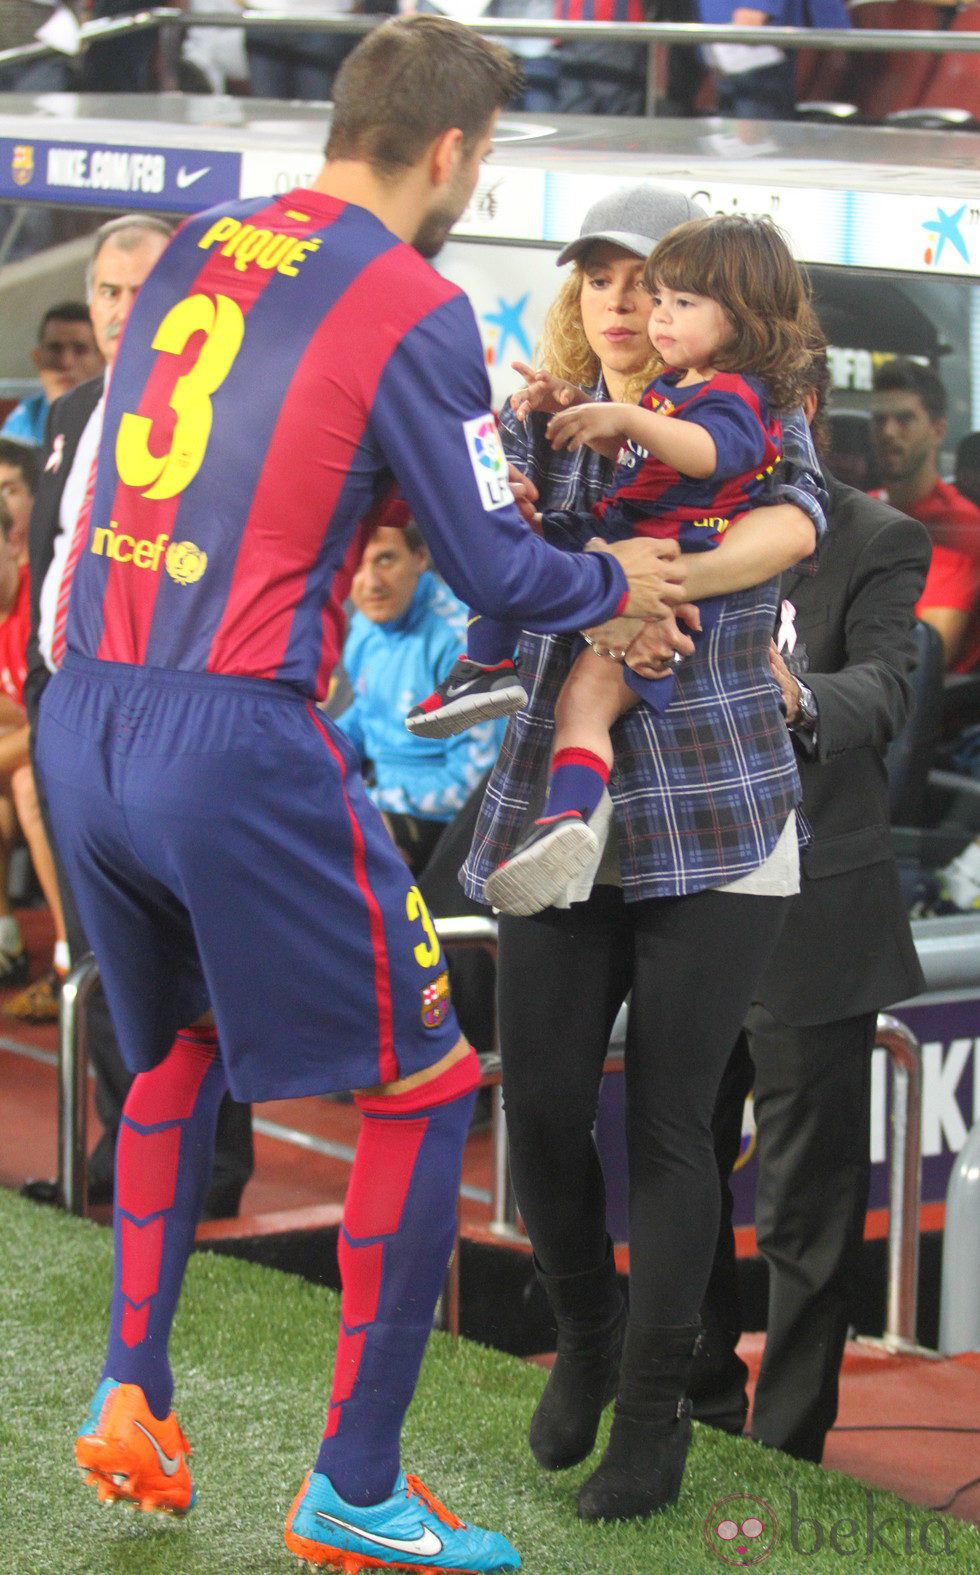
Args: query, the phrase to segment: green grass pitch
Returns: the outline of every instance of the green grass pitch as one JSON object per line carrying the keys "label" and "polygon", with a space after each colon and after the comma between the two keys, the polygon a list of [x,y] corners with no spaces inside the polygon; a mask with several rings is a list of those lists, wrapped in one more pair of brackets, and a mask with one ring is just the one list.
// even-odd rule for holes
{"label": "green grass pitch", "polygon": [[[0,1575],[270,1575],[305,1569],[282,1544],[282,1526],[289,1503],[317,1448],[328,1392],[338,1307],[336,1295],[298,1279],[224,1257],[199,1254],[192,1260],[173,1342],[178,1414],[193,1446],[198,1505],[184,1522],[99,1505],[72,1466],[72,1441],[99,1377],[109,1300],[111,1233],[0,1192]],[[849,1566],[886,1575],[980,1571],[980,1530],[909,1507],[844,1478],[698,1427],[680,1505],[643,1525],[585,1526],[574,1515],[574,1492],[590,1467],[547,1476],[535,1466],[525,1446],[526,1425],[545,1376],[533,1366],[475,1345],[434,1336],[405,1432],[405,1463],[458,1514],[506,1533],[521,1551],[527,1575],[700,1575],[730,1567],[705,1542],[704,1525],[712,1505],[734,1494],[764,1499],[780,1522],[776,1546],[754,1566],[765,1574],[845,1572]],[[881,1533],[867,1551],[869,1511]],[[792,1494],[799,1516],[793,1549]]]}

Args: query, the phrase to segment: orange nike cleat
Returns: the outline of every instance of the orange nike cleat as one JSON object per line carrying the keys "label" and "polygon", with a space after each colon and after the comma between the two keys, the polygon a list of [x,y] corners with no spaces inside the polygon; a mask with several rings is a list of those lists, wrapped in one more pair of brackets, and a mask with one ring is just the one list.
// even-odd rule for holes
{"label": "orange nike cleat", "polygon": [[194,1506],[196,1493],[186,1461],[192,1451],[172,1411],[163,1421],[152,1416],[141,1388],[106,1378],[98,1388],[85,1423],[75,1442],[75,1458],[87,1484],[97,1487],[99,1500],[105,1503],[120,1501],[133,1504],[144,1510],[183,1516]]}

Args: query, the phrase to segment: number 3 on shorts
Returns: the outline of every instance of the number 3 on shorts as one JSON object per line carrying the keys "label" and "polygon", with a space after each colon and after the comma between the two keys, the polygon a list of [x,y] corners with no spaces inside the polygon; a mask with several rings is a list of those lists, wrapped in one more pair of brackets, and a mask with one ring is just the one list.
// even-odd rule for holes
{"label": "number 3 on shorts", "polygon": [[151,345],[155,350],[176,355],[181,354],[192,334],[203,331],[206,336],[193,366],[176,382],[169,404],[177,416],[169,453],[157,457],[149,447],[152,419],[128,412],[123,415],[117,436],[116,458],[119,475],[124,484],[140,490],[148,499],[168,499],[180,493],[195,476],[203,460],[212,425],[211,397],[228,375],[241,345],[246,322],[237,301],[220,294],[213,299],[200,293],[180,300],[165,316]]}
{"label": "number 3 on shorts", "polygon": [[420,942],[414,947],[414,955],[420,967],[429,969],[439,961],[440,953],[440,944],[423,897],[417,886],[412,886],[407,893],[406,902],[406,910],[409,921],[420,920],[427,940]]}

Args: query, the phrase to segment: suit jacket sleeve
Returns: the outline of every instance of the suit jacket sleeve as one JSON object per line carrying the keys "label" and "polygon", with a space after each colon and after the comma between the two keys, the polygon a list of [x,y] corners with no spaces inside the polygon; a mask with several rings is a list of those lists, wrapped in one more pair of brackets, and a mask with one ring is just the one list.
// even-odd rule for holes
{"label": "suit jacket sleeve", "polygon": [[817,759],[823,763],[847,751],[869,745],[882,751],[906,723],[910,699],[909,674],[914,658],[913,611],[925,582],[931,549],[927,532],[919,523],[893,511],[863,549],[853,567],[848,591],[844,624],[845,664],[834,673],[810,672],[805,678],[818,704]]}

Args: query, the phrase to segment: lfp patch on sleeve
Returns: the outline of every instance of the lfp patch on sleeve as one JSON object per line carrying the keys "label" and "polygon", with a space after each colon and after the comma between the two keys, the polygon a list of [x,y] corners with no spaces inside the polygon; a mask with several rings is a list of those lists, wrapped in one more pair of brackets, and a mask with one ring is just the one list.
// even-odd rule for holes
{"label": "lfp patch on sleeve", "polygon": [[484,509],[490,511],[501,508],[513,502],[513,495],[508,479],[508,467],[494,417],[489,413],[463,422],[463,431],[474,474]]}

